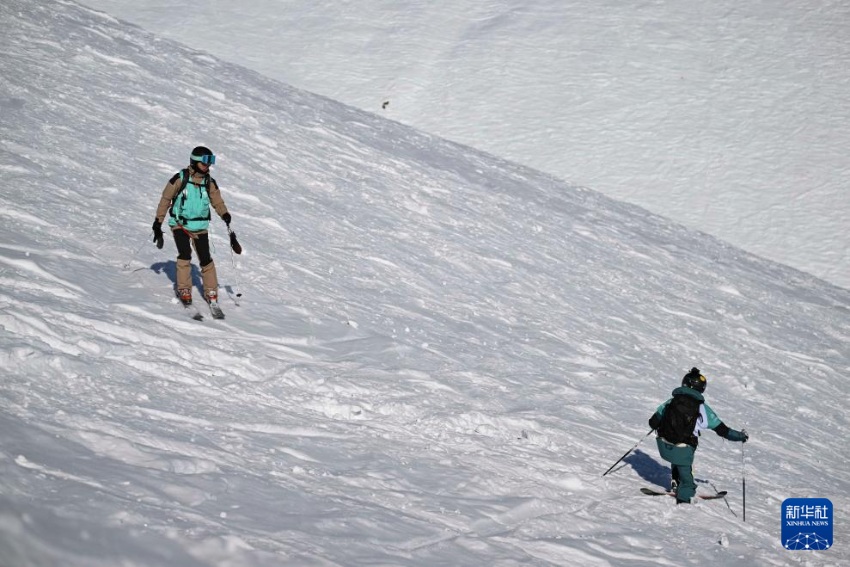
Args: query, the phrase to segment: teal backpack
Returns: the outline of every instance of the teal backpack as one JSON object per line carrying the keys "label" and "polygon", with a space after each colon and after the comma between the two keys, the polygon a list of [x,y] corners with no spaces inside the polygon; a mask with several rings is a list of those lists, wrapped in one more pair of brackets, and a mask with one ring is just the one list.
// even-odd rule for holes
{"label": "teal backpack", "polygon": [[190,174],[188,168],[177,173],[169,182],[174,183],[179,176],[181,180],[180,188],[177,193],[169,208],[170,214],[169,225],[173,227],[179,225],[192,232],[208,229],[210,218],[210,210],[209,187],[211,182],[215,182],[207,172],[200,185],[192,183],[193,187],[197,187],[198,191],[195,193],[188,190]]}

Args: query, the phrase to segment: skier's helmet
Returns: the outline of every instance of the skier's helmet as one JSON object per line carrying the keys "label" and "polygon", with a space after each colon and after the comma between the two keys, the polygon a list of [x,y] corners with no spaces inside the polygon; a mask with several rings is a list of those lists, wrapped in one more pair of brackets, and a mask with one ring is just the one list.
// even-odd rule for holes
{"label": "skier's helmet", "polygon": [[213,165],[215,162],[215,156],[209,148],[202,146],[198,146],[193,149],[190,158],[190,165],[195,166],[199,163],[204,163],[208,165]]}
{"label": "skier's helmet", "polygon": [[683,377],[682,386],[694,389],[701,393],[705,391],[707,384],[706,378],[701,374],[699,368],[694,367]]}

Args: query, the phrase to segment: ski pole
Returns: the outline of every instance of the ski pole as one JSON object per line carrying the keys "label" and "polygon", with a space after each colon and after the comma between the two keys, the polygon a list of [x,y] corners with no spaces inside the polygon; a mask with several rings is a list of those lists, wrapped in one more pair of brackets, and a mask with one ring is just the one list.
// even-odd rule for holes
{"label": "ski pole", "polygon": [[742,491],[743,509],[742,518],[745,523],[746,520],[746,488],[745,473],[744,450],[744,446],[743,442],[741,446],[742,468]]}
{"label": "ski pole", "polygon": [[131,256],[128,261],[123,267],[122,269],[126,270],[129,269],[130,265],[144,246],[148,244],[147,242],[141,244]]}
{"label": "ski pole", "polygon": [[642,441],[646,439],[655,429],[651,429],[648,433],[641,438],[634,446],[621,457],[607,470],[603,473],[603,477],[607,475],[612,469],[624,459],[642,443]]}
{"label": "ski pole", "polygon": [[236,301],[238,306],[238,298],[241,298],[242,294],[240,290],[241,289],[239,273],[237,267],[234,255],[234,252],[241,255],[242,248],[236,239],[235,233],[227,226],[230,241],[231,253],[231,261],[236,277]]}

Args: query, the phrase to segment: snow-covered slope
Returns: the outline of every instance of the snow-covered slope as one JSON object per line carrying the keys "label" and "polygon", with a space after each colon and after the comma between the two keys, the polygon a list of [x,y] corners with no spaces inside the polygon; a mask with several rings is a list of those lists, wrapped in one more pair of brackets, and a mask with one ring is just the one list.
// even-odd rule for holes
{"label": "snow-covered slope", "polygon": [[[0,564],[13,566],[542,565],[783,565],[804,557],[813,565],[848,562],[847,546],[805,556],[782,550],[778,529],[780,504],[786,497],[827,496],[839,511],[850,507],[845,441],[850,293],[594,192],[261,77],[68,2],[11,0],[0,4],[0,218],[0,346]],[[214,169],[246,252],[232,257],[223,224],[215,219],[212,234],[228,320],[195,322],[172,300],[173,244],[159,252],[150,241],[150,224],[162,186],[201,142],[220,156]],[[713,435],[704,438],[695,463],[701,491],[730,490],[729,499],[684,507],[640,495],[640,486],[666,483],[666,470],[648,439],[609,477],[600,474],[646,433],[648,416],[693,364],[709,377],[708,399],[726,423],[752,433],[744,450]],[[746,522],[742,521],[741,473],[747,476]],[[850,539],[846,524],[836,522],[836,542]]]}
{"label": "snow-covered slope", "polygon": [[[850,200],[847,195],[850,98],[844,94],[850,89],[850,3],[840,0],[625,2],[606,0],[395,0],[389,1],[287,0],[205,0],[202,10],[186,0],[81,0],[88,5],[282,81],[587,186],[714,235],[758,255],[782,262],[850,289]],[[192,27],[204,33],[185,33]]]}

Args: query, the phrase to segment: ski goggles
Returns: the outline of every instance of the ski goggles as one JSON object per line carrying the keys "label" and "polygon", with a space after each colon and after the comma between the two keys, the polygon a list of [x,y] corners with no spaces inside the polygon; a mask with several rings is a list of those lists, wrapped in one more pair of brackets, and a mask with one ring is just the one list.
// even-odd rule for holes
{"label": "ski goggles", "polygon": [[197,161],[209,165],[215,164],[216,159],[215,155],[211,154],[209,155],[204,155],[200,156],[196,155],[192,155],[190,156],[193,161]]}

